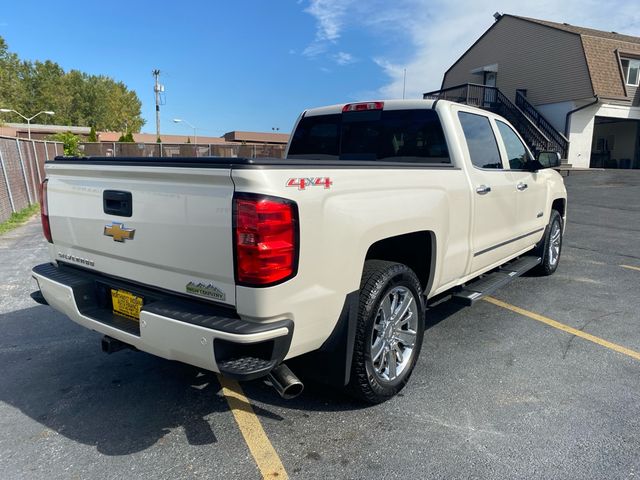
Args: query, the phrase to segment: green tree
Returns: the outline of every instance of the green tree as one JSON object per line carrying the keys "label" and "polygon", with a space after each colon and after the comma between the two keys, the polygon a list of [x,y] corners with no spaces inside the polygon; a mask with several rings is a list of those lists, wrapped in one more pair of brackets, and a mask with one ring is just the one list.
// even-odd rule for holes
{"label": "green tree", "polygon": [[91,126],[90,132],[88,136],[88,142],[98,142],[98,140],[96,130],[94,126]]}
{"label": "green tree", "polygon": [[69,124],[65,121],[68,117],[70,98],[68,92],[64,87],[65,72],[59,65],[48,60],[44,62],[37,61],[32,63],[23,61],[22,67],[23,75],[22,82],[25,90],[26,96],[20,108],[14,108],[25,115],[32,115],[38,112],[50,110],[55,112],[55,116],[42,115],[36,118],[35,123],[55,123]]}
{"label": "green tree", "polygon": [[[18,57],[9,51],[6,43],[2,37],[0,37],[0,108],[9,108],[18,110],[26,96],[24,84],[21,80],[23,66]],[[6,116],[8,122],[13,120],[14,115],[12,114]]]}
{"label": "green tree", "polygon": [[[41,123],[52,123],[63,125],[91,126],[98,130],[139,132],[144,123],[141,114],[141,103],[136,93],[128,89],[125,84],[103,75],[90,75],[77,70],[64,71],[56,62],[50,60],[38,61],[21,61],[17,55],[10,52],[4,39],[0,36],[0,108],[8,108],[16,110],[26,115],[31,115],[43,110],[55,110],[55,117],[41,116],[36,120]],[[14,114],[7,114],[1,118],[6,121],[22,122],[21,118]]]}
{"label": "green tree", "polygon": [[119,138],[118,142],[129,143],[135,143],[135,140],[132,132],[128,132],[126,133],[121,135]]}

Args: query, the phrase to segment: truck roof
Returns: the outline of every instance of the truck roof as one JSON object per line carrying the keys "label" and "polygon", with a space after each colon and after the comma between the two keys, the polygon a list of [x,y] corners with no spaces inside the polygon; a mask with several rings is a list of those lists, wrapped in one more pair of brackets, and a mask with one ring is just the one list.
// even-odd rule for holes
{"label": "truck roof", "polygon": [[[376,102],[384,102],[384,110],[422,109],[431,109],[436,100],[410,99],[403,100],[399,99],[394,99],[392,100],[376,100]],[[341,113],[344,106],[348,104],[359,103],[368,103],[374,101],[365,101],[361,102],[350,102],[308,109],[305,112],[305,116],[311,116],[332,114]]]}

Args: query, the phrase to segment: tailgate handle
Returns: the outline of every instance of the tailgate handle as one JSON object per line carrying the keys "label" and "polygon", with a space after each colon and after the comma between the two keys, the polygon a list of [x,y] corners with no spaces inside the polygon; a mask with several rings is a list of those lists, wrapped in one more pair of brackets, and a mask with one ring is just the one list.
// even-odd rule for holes
{"label": "tailgate handle", "polygon": [[111,190],[105,190],[103,193],[103,205],[104,213],[111,215],[126,217],[132,217],[132,196],[131,192]]}

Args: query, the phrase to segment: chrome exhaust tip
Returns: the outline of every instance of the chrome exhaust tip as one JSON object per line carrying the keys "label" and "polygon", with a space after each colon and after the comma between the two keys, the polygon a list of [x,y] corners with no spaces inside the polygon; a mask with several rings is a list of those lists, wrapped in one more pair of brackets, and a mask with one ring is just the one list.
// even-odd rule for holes
{"label": "chrome exhaust tip", "polygon": [[276,367],[268,374],[267,378],[271,384],[281,397],[286,400],[292,399],[301,394],[304,389],[304,385],[292,371],[284,364],[281,364]]}

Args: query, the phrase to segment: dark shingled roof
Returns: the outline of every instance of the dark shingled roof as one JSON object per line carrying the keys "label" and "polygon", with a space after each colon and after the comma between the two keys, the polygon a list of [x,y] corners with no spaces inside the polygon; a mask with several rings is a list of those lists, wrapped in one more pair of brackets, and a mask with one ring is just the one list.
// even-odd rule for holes
{"label": "dark shingled roof", "polygon": [[527,17],[512,15],[513,16],[521,19],[572,33],[591,36],[624,42],[640,44],[640,37],[617,33],[618,32],[610,32],[589,28],[571,25],[567,23],[561,23]]}

